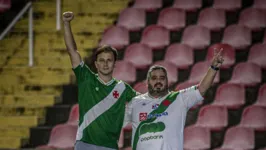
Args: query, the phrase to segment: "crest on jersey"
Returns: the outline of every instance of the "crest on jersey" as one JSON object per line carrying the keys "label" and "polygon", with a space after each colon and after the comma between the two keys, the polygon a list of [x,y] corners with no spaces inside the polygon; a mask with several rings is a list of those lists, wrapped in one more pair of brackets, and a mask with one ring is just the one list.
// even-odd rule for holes
{"label": "crest on jersey", "polygon": [[116,89],[113,93],[113,97],[116,99],[118,99],[120,95],[118,91]]}
{"label": "crest on jersey", "polygon": [[139,113],[139,121],[145,121],[147,118],[147,113]]}

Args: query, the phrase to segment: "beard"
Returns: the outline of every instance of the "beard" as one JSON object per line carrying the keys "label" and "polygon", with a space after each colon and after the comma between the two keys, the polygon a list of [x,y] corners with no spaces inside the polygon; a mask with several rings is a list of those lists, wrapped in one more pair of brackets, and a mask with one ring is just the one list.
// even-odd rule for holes
{"label": "beard", "polygon": [[[164,96],[167,92],[168,94],[168,84],[167,84],[163,87],[164,86],[160,83],[156,83],[153,88],[152,86],[149,82],[148,84],[148,91],[150,95],[155,96]],[[156,87],[159,85],[160,85],[160,87]]]}

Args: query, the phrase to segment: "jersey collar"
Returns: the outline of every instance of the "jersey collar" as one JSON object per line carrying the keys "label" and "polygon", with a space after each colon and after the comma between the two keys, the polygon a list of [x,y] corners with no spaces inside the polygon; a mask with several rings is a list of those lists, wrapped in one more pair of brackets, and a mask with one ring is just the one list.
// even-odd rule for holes
{"label": "jersey collar", "polygon": [[165,96],[160,97],[156,97],[158,98],[151,96],[147,91],[147,96],[152,99],[157,100],[164,99],[172,92],[168,92]]}
{"label": "jersey collar", "polygon": [[107,86],[111,85],[115,80],[114,79],[113,77],[110,81],[107,82],[104,82],[98,75],[97,73],[97,79],[103,84]]}

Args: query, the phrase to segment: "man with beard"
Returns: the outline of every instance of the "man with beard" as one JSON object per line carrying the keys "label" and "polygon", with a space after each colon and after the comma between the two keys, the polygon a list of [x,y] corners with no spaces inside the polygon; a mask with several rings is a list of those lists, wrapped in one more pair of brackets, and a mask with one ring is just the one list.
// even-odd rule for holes
{"label": "man with beard", "polygon": [[203,78],[199,84],[183,90],[175,92],[169,92],[168,87],[168,83],[167,72],[165,68],[161,66],[152,66],[149,70],[147,75],[148,89],[148,93],[137,96],[128,104],[127,109],[125,123],[131,122],[133,130],[132,135],[132,150],[183,150],[183,133],[187,111],[197,103],[203,100],[203,96],[207,90],[211,85],[215,77],[217,71],[223,62],[223,58],[221,54],[222,48],[218,53],[215,49],[215,54],[212,61],[211,65],[206,74]]}

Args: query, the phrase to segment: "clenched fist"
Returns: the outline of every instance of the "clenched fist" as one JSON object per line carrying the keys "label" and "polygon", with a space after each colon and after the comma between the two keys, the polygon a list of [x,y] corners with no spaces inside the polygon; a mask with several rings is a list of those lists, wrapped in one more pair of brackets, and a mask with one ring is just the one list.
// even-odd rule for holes
{"label": "clenched fist", "polygon": [[74,13],[69,11],[68,12],[64,12],[63,15],[63,21],[65,22],[69,22],[73,20],[74,18]]}

